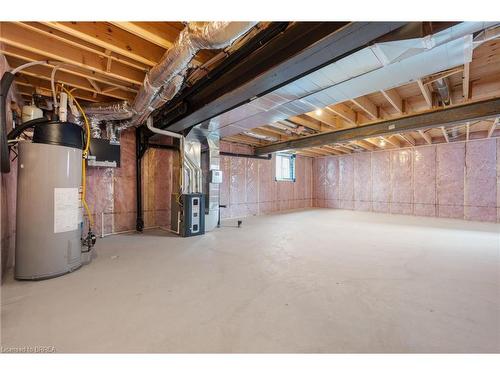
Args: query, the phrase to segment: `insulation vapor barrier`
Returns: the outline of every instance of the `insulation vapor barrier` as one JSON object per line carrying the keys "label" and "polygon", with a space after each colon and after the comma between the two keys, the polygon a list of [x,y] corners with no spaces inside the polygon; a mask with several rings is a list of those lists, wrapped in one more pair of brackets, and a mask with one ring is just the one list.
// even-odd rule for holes
{"label": "insulation vapor barrier", "polygon": [[410,149],[380,151],[338,156],[314,158],[314,201],[316,207],[340,208],[387,213],[461,219],[494,222],[500,222],[500,139],[485,139],[457,143],[421,146]]}
{"label": "insulation vapor barrier", "polygon": [[[221,209],[221,218],[236,218],[269,213],[293,209],[312,207],[312,174],[313,163],[311,158],[299,156],[296,159],[296,182],[275,181],[275,159],[267,160],[226,156],[222,155],[220,164],[224,177],[220,189],[220,204],[228,206]],[[251,148],[247,146],[221,142],[220,147],[221,151],[243,154],[251,154]]]}
{"label": "insulation vapor barrier", "polygon": [[[136,175],[135,152],[135,132],[131,128],[121,133],[121,168],[107,168],[95,167],[87,169],[87,199],[94,219],[96,235],[108,235],[117,232],[135,230],[137,213],[136,208]],[[142,183],[144,218],[146,227],[168,226],[170,222],[170,197],[173,187],[176,183],[179,172],[177,166],[178,162],[176,152],[169,150],[149,149],[142,160],[143,177]]]}

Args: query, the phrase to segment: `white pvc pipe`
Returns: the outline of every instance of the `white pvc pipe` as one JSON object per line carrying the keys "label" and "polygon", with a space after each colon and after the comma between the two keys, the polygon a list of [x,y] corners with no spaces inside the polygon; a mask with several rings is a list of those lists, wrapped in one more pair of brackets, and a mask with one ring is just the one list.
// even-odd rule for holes
{"label": "white pvc pipe", "polygon": [[146,122],[148,129],[154,133],[158,134],[172,137],[176,138],[180,140],[180,159],[181,171],[180,176],[181,174],[180,189],[183,193],[184,183],[184,171],[182,170],[184,167],[184,136],[181,134],[157,128],[153,126],[153,119],[150,115]]}
{"label": "white pvc pipe", "polygon": [[20,66],[12,70],[11,69],[11,74],[15,75],[16,74],[22,70],[23,70],[32,66],[44,64],[49,64],[49,61],[47,60],[39,60],[41,61],[36,61],[27,63]]}

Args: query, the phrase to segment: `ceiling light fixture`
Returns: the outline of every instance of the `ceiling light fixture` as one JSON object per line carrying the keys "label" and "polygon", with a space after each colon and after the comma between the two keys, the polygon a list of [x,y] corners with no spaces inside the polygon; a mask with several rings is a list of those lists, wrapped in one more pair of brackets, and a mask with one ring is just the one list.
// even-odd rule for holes
{"label": "ceiling light fixture", "polygon": [[322,109],[317,109],[315,112],[316,115],[319,116],[322,114]]}

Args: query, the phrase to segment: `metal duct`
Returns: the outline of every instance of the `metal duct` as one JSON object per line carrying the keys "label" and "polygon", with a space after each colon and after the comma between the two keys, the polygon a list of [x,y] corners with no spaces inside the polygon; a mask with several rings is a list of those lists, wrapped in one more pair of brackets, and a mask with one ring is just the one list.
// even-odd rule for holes
{"label": "metal duct", "polygon": [[184,138],[183,157],[183,162],[184,184],[182,193],[186,194],[193,193],[202,193],[202,181],[201,158],[201,140],[203,140],[204,136],[200,139],[197,129],[192,129],[188,135]]}
{"label": "metal duct", "polygon": [[143,84],[133,103],[133,109],[136,114],[131,121],[131,125],[136,125],[140,123],[153,111],[172,98],[180,89],[184,80],[189,64],[199,50],[204,49],[221,49],[227,47],[257,24],[257,22],[231,22],[222,21],[218,22],[191,22],[182,30],[173,46],[165,52],[159,63],[150,70],[146,76]]}
{"label": "metal duct", "polygon": [[96,119],[98,121],[114,121],[125,120],[130,118],[134,115],[134,111],[130,105],[127,101],[118,101],[120,102],[106,103],[96,103],[88,104],[83,108],[87,117]]}
{"label": "metal duct", "polygon": [[218,134],[208,133],[206,137],[206,150],[202,154],[203,186],[203,192],[205,195],[206,210],[205,221],[205,230],[208,231],[215,229],[219,220],[220,190],[220,183],[211,180],[213,171],[220,171],[219,140]]}
{"label": "metal duct", "polygon": [[261,140],[265,140],[273,142],[275,142],[279,139],[277,137],[269,136],[264,135],[249,131],[245,131],[244,134],[253,138],[255,138]]}
{"label": "metal duct", "polygon": [[191,129],[185,139],[184,156],[185,163],[186,177],[184,193],[202,192],[205,196],[205,231],[213,230],[217,225],[219,217],[220,191],[220,182],[212,180],[212,174],[214,170],[220,173],[219,138],[218,134],[211,132],[205,127],[199,125]]}
{"label": "metal duct", "polygon": [[447,105],[451,104],[450,92],[449,87],[449,83],[447,79],[446,78],[442,78],[437,80],[436,79],[435,85],[443,104]]}

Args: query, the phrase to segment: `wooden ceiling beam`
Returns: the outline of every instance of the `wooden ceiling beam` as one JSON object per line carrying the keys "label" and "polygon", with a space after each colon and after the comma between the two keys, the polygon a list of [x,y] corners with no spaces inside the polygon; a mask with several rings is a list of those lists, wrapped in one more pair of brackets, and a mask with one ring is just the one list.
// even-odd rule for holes
{"label": "wooden ceiling beam", "polygon": [[107,22],[41,22],[45,25],[77,38],[121,55],[151,67],[155,65],[159,60],[164,52],[164,49],[150,43],[143,39],[132,36],[127,32],[114,26]]}
{"label": "wooden ceiling beam", "polygon": [[388,143],[394,146],[395,147],[399,148],[401,146],[399,140],[394,136],[381,136],[380,138],[384,140]]}
{"label": "wooden ceiling beam", "polygon": [[329,145],[323,145],[325,146],[320,146],[324,149],[329,151],[335,155],[342,155],[345,153]]}
{"label": "wooden ceiling beam", "polygon": [[421,93],[425,100],[428,108],[432,108],[432,103],[433,105],[432,98],[432,94],[428,86],[423,83],[422,79],[418,79],[417,82],[419,88],[421,92]]}
{"label": "wooden ceiling beam", "polygon": [[[84,78],[85,82],[87,78],[89,78],[97,82],[107,85],[113,86],[121,90],[132,93],[137,93],[136,85],[116,80],[102,75],[94,71],[77,67],[75,66],[64,65],[58,69],[56,77],[58,77],[62,71],[78,77]],[[9,63],[13,58],[17,61],[15,66],[18,66],[26,62],[28,62],[44,60],[46,57],[38,54],[20,49],[19,48],[0,44],[0,52],[9,57]],[[42,65],[35,67],[29,68],[29,70],[37,68],[45,68],[49,70],[49,77],[54,65],[51,64],[47,65]]]}
{"label": "wooden ceiling beam", "polygon": [[[109,97],[112,100],[117,99],[131,101],[134,99],[134,93],[120,89],[116,86],[112,86],[104,88],[99,92],[89,82],[90,78],[84,78],[61,70],[56,72],[56,81],[64,84],[68,86],[91,92],[97,92]],[[27,68],[18,74],[25,75],[42,79],[50,83],[52,68],[46,66],[38,65]],[[14,58],[8,57],[9,66],[14,67],[20,66],[24,61]]]}
{"label": "wooden ceiling beam", "polygon": [[268,142],[247,136],[242,134],[237,134],[239,135],[235,135],[228,137],[224,137],[223,140],[233,141],[235,142],[247,144],[247,145],[260,146],[267,144]]}
{"label": "wooden ceiling beam", "polygon": [[106,72],[106,59],[95,54],[70,45],[63,45],[57,40],[43,37],[15,24],[9,23],[5,26],[2,26],[2,32],[0,35],[0,41],[10,46],[42,56],[46,59],[60,61],[75,66],[97,72],[105,76],[122,81],[128,82],[133,84],[142,85],[145,73],[127,66],[119,64],[114,64],[110,72]]}
{"label": "wooden ceiling beam", "polygon": [[[110,92],[96,91],[93,87],[82,84],[81,85],[79,80],[76,80],[70,75],[66,76],[58,76],[56,80],[57,82],[73,88],[89,92],[93,94],[101,94],[104,101],[122,100],[131,101],[133,100],[133,96],[131,93],[122,91],[115,87],[112,88],[117,89]],[[43,80],[50,84],[51,78],[47,76],[35,74],[29,71],[23,71],[25,72],[19,73],[20,77],[24,76],[28,76]]]}
{"label": "wooden ceiling beam", "polygon": [[416,145],[416,141],[415,140],[411,135],[403,133],[399,134],[396,135],[398,136],[406,142],[412,147]]}
{"label": "wooden ceiling beam", "polygon": [[321,155],[315,154],[307,151],[301,150],[297,150],[299,151],[295,151],[295,154],[307,157],[315,158]]}
{"label": "wooden ceiling beam", "polygon": [[358,106],[361,110],[362,110],[373,120],[377,119],[379,117],[378,112],[377,106],[370,100],[367,97],[363,96],[353,99],[351,99],[351,102]]}
{"label": "wooden ceiling beam", "polygon": [[130,33],[150,42],[165,49],[169,49],[173,46],[173,42],[171,38],[161,33],[160,29],[158,27],[154,32],[145,28],[145,27],[136,22],[109,22],[119,28]]}
{"label": "wooden ceiling beam", "polygon": [[423,130],[418,130],[418,132],[422,138],[426,141],[427,144],[431,145],[433,143],[431,135],[427,132]]}
{"label": "wooden ceiling beam", "polygon": [[350,108],[347,105],[340,103],[341,104],[331,105],[325,108],[325,110],[330,111],[336,115],[342,118],[346,121],[352,126],[357,126],[356,119],[356,113]]}
{"label": "wooden ceiling beam", "polygon": [[267,137],[272,137],[276,138],[280,141],[283,141],[293,139],[293,137],[288,136],[284,134],[277,134],[273,132],[271,132],[266,129],[260,127],[258,128],[254,128],[250,130],[249,131],[253,133]]}
{"label": "wooden ceiling beam", "polygon": [[500,114],[500,98],[493,98],[486,100],[459,105],[445,107],[432,111],[428,111],[399,118],[381,121],[367,125],[331,132],[317,134],[289,141],[277,143],[257,148],[256,153],[261,154],[279,151],[282,149],[294,149],[324,145],[362,139],[370,137],[385,136],[396,133],[407,132],[434,128],[438,126],[455,125],[469,121],[498,117]]}
{"label": "wooden ceiling beam", "polygon": [[390,89],[388,90],[380,90],[380,91],[385,98],[391,105],[399,114],[403,114],[403,101],[396,89]]}
{"label": "wooden ceiling beam", "polygon": [[490,127],[488,131],[488,133],[487,138],[491,138],[492,135],[496,129],[498,125],[499,121],[500,118],[497,117],[493,122]]}
{"label": "wooden ceiling beam", "polygon": [[337,116],[336,116],[332,113],[331,112],[326,110],[321,109],[318,111],[314,111],[306,113],[305,115],[316,120],[321,122],[321,123],[326,125],[326,127],[324,128],[336,129],[339,127],[338,120]]}
{"label": "wooden ceiling beam", "polygon": [[357,140],[350,142],[364,149],[369,151],[373,151],[376,150],[376,147],[370,143],[365,141],[366,140]]}
{"label": "wooden ceiling beam", "polygon": [[440,128],[442,132],[444,138],[447,144],[448,143],[450,142],[449,139],[449,138],[446,128],[443,126],[440,127]]}
{"label": "wooden ceiling beam", "polygon": [[347,154],[353,153],[352,152],[353,150],[348,145],[344,144],[340,145],[341,144],[337,144],[333,145],[333,147],[338,150]]}
{"label": "wooden ceiling beam", "polygon": [[283,135],[291,137],[293,137],[292,133],[285,130],[280,129],[273,127],[269,125],[265,125],[259,128],[260,129],[264,129],[276,135]]}
{"label": "wooden ceiling beam", "polygon": [[[171,48],[178,37],[180,30],[168,25],[166,22],[109,22],[113,25],[125,31],[163,48],[167,50]],[[214,56],[214,53],[207,51],[200,51],[194,59],[196,63],[201,64],[207,61]]]}
{"label": "wooden ceiling beam", "polygon": [[428,76],[422,79],[423,84],[425,85],[429,85],[437,81],[448,77],[462,72],[464,68],[462,66],[454,68],[453,68],[434,74]]}
{"label": "wooden ceiling beam", "polygon": [[372,138],[365,138],[364,141],[374,146],[378,149],[383,149],[384,147],[379,143],[381,142],[377,140]]}
{"label": "wooden ceiling beam", "polygon": [[288,119],[290,121],[295,124],[309,128],[309,129],[321,132],[322,127],[320,122],[305,115],[297,115],[299,116],[294,116]]}
{"label": "wooden ceiling beam", "polygon": [[321,155],[327,156],[332,155],[332,152],[325,150],[320,147],[314,147],[307,150],[317,153]]}
{"label": "wooden ceiling beam", "polygon": [[[20,80],[16,78],[15,82],[17,86],[20,93],[24,93],[30,95],[33,93],[38,93],[44,96],[52,98],[52,92],[49,84],[43,83],[33,77],[30,81],[26,81]],[[103,97],[97,94],[89,93],[83,92],[80,90],[76,90],[71,93],[76,99],[80,100],[84,100],[90,102],[102,102],[106,100]]]}
{"label": "wooden ceiling beam", "polygon": [[141,71],[146,71],[149,69],[149,65],[140,63],[132,59],[119,55],[115,55],[113,52],[82,40],[71,36],[38,22],[15,22],[16,25],[24,28],[34,33],[39,34],[44,37],[62,42],[63,43],[89,52],[100,56],[107,59],[107,64],[111,64],[112,61],[132,67]]}

